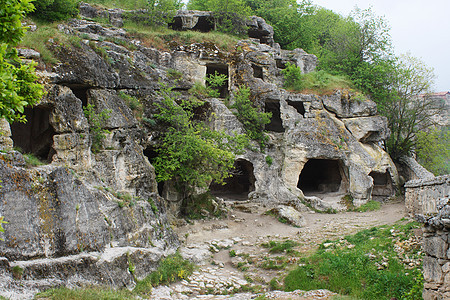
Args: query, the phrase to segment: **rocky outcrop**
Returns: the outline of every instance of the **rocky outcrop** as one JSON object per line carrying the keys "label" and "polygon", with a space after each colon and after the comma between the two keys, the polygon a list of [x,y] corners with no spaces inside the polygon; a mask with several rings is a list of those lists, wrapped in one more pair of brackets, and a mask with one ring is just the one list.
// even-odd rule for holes
{"label": "rocky outcrop", "polygon": [[[306,73],[315,70],[317,58],[299,49],[287,52],[271,42],[273,31],[261,18],[253,18],[251,27],[257,37],[239,42],[234,51],[226,52],[209,42],[186,45],[171,42],[167,51],[158,50],[128,36],[124,30],[116,27],[104,27],[90,20],[72,20],[58,28],[64,33],[78,36],[82,41],[76,45],[48,42],[60,63],[45,71],[48,93],[40,104],[26,111],[28,124],[9,126],[2,122],[0,173],[2,189],[0,196],[0,211],[7,221],[0,245],[0,255],[4,256],[1,283],[5,289],[13,289],[20,285],[37,289],[58,284],[91,282],[130,287],[131,283],[127,258],[132,257],[139,278],[152,271],[160,257],[175,250],[179,243],[167,222],[166,208],[179,209],[181,197],[170,181],[159,185],[151,162],[161,127],[152,119],[161,83],[173,86],[182,97],[189,97],[189,89],[196,83],[204,84],[206,75],[217,71],[230,77],[222,96],[230,95],[229,103],[219,98],[207,98],[208,122],[212,128],[235,134],[245,131],[230,107],[234,100],[233,92],[243,83],[251,88],[253,101],[260,109],[272,113],[272,122],[266,126],[269,138],[265,152],[248,150],[236,158],[239,178],[224,187],[244,198],[274,206],[284,203],[289,215],[296,213],[289,208],[304,209],[303,202],[313,203],[324,210],[345,208],[339,203],[343,196],[349,197],[357,206],[371,199],[374,187],[390,184],[394,187],[398,181],[395,167],[389,157],[378,144],[388,133],[385,120],[377,116],[375,104],[366,98],[360,99],[339,91],[329,95],[300,94],[284,90],[282,71],[287,62],[297,65]],[[86,17],[109,16],[112,24],[121,25],[122,11],[94,9],[83,4],[81,10]],[[31,168],[21,154],[10,149],[13,144],[45,161],[47,165]],[[92,106],[93,114],[110,116],[98,127],[82,112]],[[11,281],[14,265],[24,269],[19,282]],[[51,269],[56,273],[54,281],[41,281]],[[195,18],[186,17],[183,26],[194,25]],[[296,226],[303,225],[301,215],[295,214]],[[95,137],[100,130],[102,138]]]}

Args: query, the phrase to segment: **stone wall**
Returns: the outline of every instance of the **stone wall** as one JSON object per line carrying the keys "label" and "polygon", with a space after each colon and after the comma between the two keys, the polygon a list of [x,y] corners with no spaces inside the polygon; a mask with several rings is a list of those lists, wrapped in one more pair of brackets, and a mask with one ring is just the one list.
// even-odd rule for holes
{"label": "stone wall", "polygon": [[424,286],[423,295],[424,300],[446,299],[450,299],[450,252],[449,248],[450,238],[449,234],[450,230],[450,201],[448,197],[444,197],[436,200],[436,209],[439,211],[431,217],[422,215],[418,215],[418,220],[425,224],[423,240],[423,246],[425,254],[423,261]]}
{"label": "stone wall", "polygon": [[418,180],[414,180],[408,181],[405,185],[405,204],[407,213],[413,216],[419,214],[429,215],[438,213],[437,200],[443,197],[449,197],[450,190],[449,185],[450,179],[450,175],[444,175],[442,176]]}

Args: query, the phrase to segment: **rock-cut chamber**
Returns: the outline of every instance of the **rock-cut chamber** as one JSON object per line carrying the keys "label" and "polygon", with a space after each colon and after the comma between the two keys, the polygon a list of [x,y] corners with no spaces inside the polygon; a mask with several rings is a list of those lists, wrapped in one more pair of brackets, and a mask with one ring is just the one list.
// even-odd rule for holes
{"label": "rock-cut chamber", "polygon": [[255,179],[253,167],[252,163],[246,160],[242,159],[238,159],[234,164],[234,168],[232,172],[232,176],[226,179],[224,185],[215,183],[213,182],[210,186],[210,190],[212,195],[217,196],[228,198],[236,200],[242,200],[247,199],[249,193],[255,190]]}
{"label": "rock-cut chamber", "polygon": [[300,174],[297,186],[300,189],[306,194],[313,195],[311,194],[340,192],[344,184],[343,179],[342,164],[339,160],[323,159],[310,159],[304,166]]}

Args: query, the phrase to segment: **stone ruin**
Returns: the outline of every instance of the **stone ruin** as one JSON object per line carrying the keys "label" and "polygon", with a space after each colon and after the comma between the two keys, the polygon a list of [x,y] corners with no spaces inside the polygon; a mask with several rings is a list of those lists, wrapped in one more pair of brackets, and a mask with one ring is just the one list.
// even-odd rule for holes
{"label": "stone ruin", "polygon": [[[195,82],[205,83],[205,76],[216,71],[229,75],[228,85],[221,91],[221,97],[232,97],[238,86],[244,84],[250,87],[253,99],[264,110],[272,113],[272,122],[267,125],[269,140],[266,152],[248,150],[236,158],[235,170],[224,186],[211,185],[212,194],[225,198],[247,199],[267,205],[285,204],[306,209],[305,203],[319,210],[346,209],[340,200],[347,195],[358,206],[370,200],[391,197],[395,192],[399,182],[396,166],[380,145],[389,133],[386,119],[378,115],[374,101],[339,90],[327,95],[293,93],[282,88],[283,78],[281,71],[288,62],[298,65],[305,74],[314,70],[317,58],[300,49],[288,51],[273,43],[273,29],[260,18],[252,18],[252,38],[239,42],[234,51],[228,53],[209,43],[199,43],[188,45],[172,44],[170,50],[164,51],[145,46],[138,40],[128,38],[125,30],[120,28],[123,12],[119,10],[98,10],[83,3],[81,11],[86,17],[107,16],[115,27],[104,27],[94,21],[75,19],[58,27],[62,32],[83,38],[79,47],[57,44],[53,41],[50,46],[61,63],[40,72],[45,81],[47,93],[42,102],[26,111],[29,123],[9,125],[2,121],[0,172],[3,187],[0,196],[0,210],[7,221],[0,245],[2,289],[19,293],[56,285],[93,283],[132,287],[134,283],[133,277],[142,278],[154,269],[160,258],[177,250],[179,243],[168,222],[167,210],[178,213],[182,201],[172,182],[157,183],[152,162],[158,130],[145,121],[151,119],[161,81],[172,85],[184,98]],[[245,132],[243,126],[221,98],[207,98],[212,128],[233,134]],[[103,126],[108,132],[100,151],[93,153],[88,121],[82,111],[89,104],[95,105],[96,112],[111,110],[110,117]],[[40,158],[46,165],[28,168],[20,152],[11,149],[13,145]],[[137,117],[124,101],[123,94],[134,96],[143,104],[142,117]],[[180,15],[182,26],[202,26],[202,17]],[[174,81],[167,70],[179,70],[183,75],[180,80]],[[17,267],[23,270],[18,281],[13,279],[12,268]],[[131,260],[137,270],[132,275],[127,267]],[[128,49],[123,44],[135,45]]]}

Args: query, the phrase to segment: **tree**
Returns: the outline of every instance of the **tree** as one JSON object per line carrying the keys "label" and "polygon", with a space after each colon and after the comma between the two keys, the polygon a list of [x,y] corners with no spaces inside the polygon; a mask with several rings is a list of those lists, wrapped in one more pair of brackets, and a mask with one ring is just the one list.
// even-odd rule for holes
{"label": "tree", "polygon": [[50,22],[69,19],[76,16],[79,12],[78,8],[79,0],[34,0],[35,11],[31,14],[39,19]]}
{"label": "tree", "polygon": [[159,25],[166,24],[170,23],[178,10],[182,8],[184,4],[183,4],[182,0],[147,0],[148,6],[147,4],[149,15],[153,20],[154,24]]}
{"label": "tree", "polygon": [[231,136],[221,131],[215,131],[206,126],[203,122],[194,119],[194,109],[204,104],[204,102],[195,98],[187,100],[179,100],[176,93],[168,86],[162,85],[158,94],[161,98],[161,103],[157,105],[159,112],[153,115],[157,120],[165,125],[165,130],[156,151],[157,155],[153,164],[157,175],[156,179],[160,182],[172,179],[181,193],[184,201],[187,201],[197,187],[206,188],[213,181],[221,184],[225,178],[230,176],[229,172],[233,167],[236,153],[240,153],[246,144],[247,137],[242,135]]}
{"label": "tree", "polygon": [[431,90],[431,88],[434,78],[433,69],[426,66],[422,61],[407,54],[401,56],[396,60],[394,69],[391,75],[391,96],[378,104],[381,113],[388,118],[388,123],[391,133],[386,145],[389,153],[393,159],[397,159],[404,155],[410,155],[415,147],[417,132],[425,131],[435,125],[433,116],[439,113],[442,109],[440,105],[431,99],[428,94]]}
{"label": "tree", "polygon": [[35,73],[34,64],[22,64],[17,55],[17,51],[14,47],[18,44],[25,33],[25,29],[22,26],[21,21],[25,14],[31,12],[34,8],[30,0],[7,0],[0,3],[0,117],[5,119],[11,123],[15,121],[25,122],[24,109],[27,106],[36,104],[41,98],[43,94],[43,86],[35,81],[38,79]]}
{"label": "tree", "polygon": [[431,128],[430,130],[418,132],[416,136],[415,151],[418,162],[437,176],[448,174],[450,173],[450,128],[448,126],[443,128],[435,127]]}

